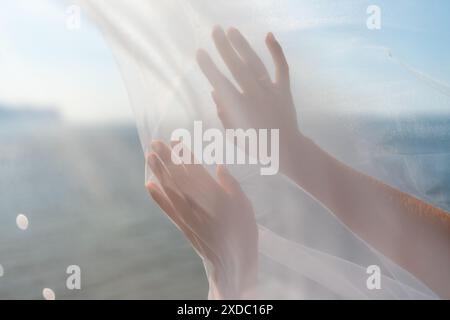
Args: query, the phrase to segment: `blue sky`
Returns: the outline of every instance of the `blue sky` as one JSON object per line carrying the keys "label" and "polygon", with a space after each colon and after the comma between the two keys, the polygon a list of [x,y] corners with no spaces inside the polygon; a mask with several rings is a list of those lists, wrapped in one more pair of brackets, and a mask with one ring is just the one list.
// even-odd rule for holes
{"label": "blue sky", "polygon": [[66,1],[36,0],[0,0],[0,70],[0,103],[12,105],[28,105],[36,107],[54,107],[59,109],[67,120],[76,122],[107,121],[131,121],[132,117],[123,83],[112,54],[100,34],[92,24],[81,14],[81,29],[73,30],[66,27],[67,14],[66,10],[70,3]]}
{"label": "blue sky", "polygon": [[377,44],[392,48],[393,52],[411,65],[423,71],[432,76],[440,79],[448,83],[450,82],[450,62],[448,58],[450,55],[450,23],[450,1],[442,0],[418,0],[414,1],[408,0],[384,0],[382,1],[363,1],[366,3],[377,3],[382,9],[382,19],[385,30],[383,28],[378,32],[371,32],[365,31],[365,35],[372,41]]}
{"label": "blue sky", "polygon": [[[59,109],[67,120],[76,122],[121,121],[132,121],[132,115],[125,88],[113,57],[101,35],[82,13],[81,18],[81,29],[72,31],[66,27],[67,8],[72,2],[61,0],[0,0],[0,103],[12,105],[29,105],[37,107],[53,106]],[[362,39],[371,45],[390,48],[396,57],[431,77],[447,84],[450,83],[450,8],[450,0],[418,0],[336,1],[323,0],[312,2],[311,11],[300,11],[297,1],[287,1],[293,25],[298,22],[298,29],[307,28],[308,14],[312,21],[318,18],[323,25],[316,34],[337,42],[345,38],[355,38]],[[366,15],[365,10],[369,4],[377,4],[382,10],[382,29],[377,31],[369,31],[365,26]]]}

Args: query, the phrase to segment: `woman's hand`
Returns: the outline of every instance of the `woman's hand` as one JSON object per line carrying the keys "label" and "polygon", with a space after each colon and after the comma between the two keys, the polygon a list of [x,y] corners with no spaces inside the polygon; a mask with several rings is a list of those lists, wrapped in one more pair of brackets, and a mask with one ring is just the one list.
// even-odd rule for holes
{"label": "woman's hand", "polygon": [[272,82],[264,65],[245,39],[236,29],[230,29],[226,35],[221,28],[216,27],[213,32],[213,38],[218,51],[240,88],[240,91],[223,75],[205,51],[199,50],[197,59],[201,69],[215,90],[212,95],[217,107],[218,114],[225,128],[279,129],[280,170],[297,184],[328,208],[353,231],[374,247],[418,277],[444,298],[450,297],[449,281],[450,250],[448,250],[450,235],[450,221],[448,214],[442,210],[356,171],[340,162],[304,136],[298,130],[296,114],[290,88],[288,65],[280,45],[270,32],[266,38],[266,43],[274,62],[276,70],[276,79]]}
{"label": "woman's hand", "polygon": [[197,61],[202,71],[213,87],[212,96],[217,108],[218,115],[224,127],[229,128],[279,129],[280,139],[280,157],[282,169],[288,165],[290,147],[302,141],[298,128],[296,112],[292,97],[290,86],[289,67],[281,47],[272,33],[268,33],[265,41],[273,59],[275,67],[275,79],[272,81],[264,64],[245,38],[237,29],[231,27],[226,34],[220,27],[215,27],[212,33],[213,40],[217,49],[238,85],[239,89],[219,70],[206,51],[200,49],[197,54]]}
{"label": "woman's hand", "polygon": [[250,202],[241,189],[238,183],[222,165],[217,167],[217,181],[211,176],[203,166],[196,164],[175,165],[171,159],[171,148],[162,142],[156,141],[152,143],[153,152],[147,155],[147,162],[160,184],[149,183],[147,187],[152,197],[184,234],[204,261],[210,284],[209,298],[218,299],[235,299],[242,298],[256,284],[257,270],[257,245],[258,233],[253,210]]}

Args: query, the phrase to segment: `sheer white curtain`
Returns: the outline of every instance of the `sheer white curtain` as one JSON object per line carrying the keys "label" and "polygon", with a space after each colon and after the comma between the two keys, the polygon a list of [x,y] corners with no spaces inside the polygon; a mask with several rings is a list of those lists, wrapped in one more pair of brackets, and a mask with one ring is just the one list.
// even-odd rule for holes
{"label": "sheer white curtain", "polygon": [[[238,0],[234,1],[186,0],[145,1],[101,0],[79,0],[82,6],[104,34],[114,53],[123,76],[134,111],[138,130],[144,152],[148,149],[150,141],[157,138],[167,141],[175,128],[192,128],[193,120],[202,120],[206,127],[222,128],[210,96],[211,87],[201,73],[194,58],[198,48],[206,49],[225,74],[230,75],[217,54],[210,36],[213,25],[237,27],[247,38],[270,71],[272,64],[269,54],[264,46],[264,37],[268,31],[274,32],[284,48],[290,66],[293,94],[301,129],[325,149],[350,166],[390,183],[405,191],[423,195],[423,191],[417,184],[417,175],[412,175],[407,156],[380,147],[379,137],[388,137],[395,130],[402,130],[397,119],[398,113],[410,107],[420,109],[420,100],[435,96],[434,89],[419,81],[414,73],[395,60],[389,50],[365,40],[346,35],[346,28],[355,23],[365,23],[365,9],[357,19],[353,15],[354,8],[363,8],[363,4],[353,1],[312,1]],[[255,166],[230,166],[230,170],[240,183],[255,208],[259,229],[260,296],[271,298],[438,298],[435,294],[407,272],[374,250],[339,222],[336,217],[308,194],[282,175],[261,176]],[[381,290],[369,290],[366,284],[368,276],[367,267],[371,265],[378,265],[382,270]],[[421,89],[414,96],[399,94],[399,87],[413,82]],[[376,69],[389,70],[390,80],[376,78],[370,72]],[[380,161],[395,168],[395,175],[389,175],[378,165]],[[389,119],[389,125],[376,126],[376,119]],[[152,179],[152,173],[147,169],[146,179]]]}

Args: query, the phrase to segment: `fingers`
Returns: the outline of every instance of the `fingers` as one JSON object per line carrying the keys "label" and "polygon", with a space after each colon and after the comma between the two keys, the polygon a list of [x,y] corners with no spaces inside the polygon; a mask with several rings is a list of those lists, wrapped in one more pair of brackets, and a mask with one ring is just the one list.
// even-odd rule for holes
{"label": "fingers", "polygon": [[173,185],[177,187],[172,189],[179,190],[183,195],[187,192],[192,184],[191,180],[188,176],[185,166],[183,164],[177,165],[172,160],[172,152],[171,148],[161,141],[153,141],[151,144],[152,148],[155,152],[161,161],[170,177],[172,186]]}
{"label": "fingers", "polygon": [[148,191],[153,199],[169,217],[174,223],[183,233],[189,241],[190,241],[194,248],[200,256],[205,256],[214,261],[217,261],[217,257],[211,251],[198,237],[183,221],[178,214],[168,198],[164,194],[162,190],[155,184],[150,182],[147,186]]}
{"label": "fingers", "polygon": [[254,92],[257,90],[257,84],[246,65],[234,49],[222,28],[218,26],[213,29],[212,35],[214,43],[217,49],[223,60],[229,69],[232,75],[243,91]]}
{"label": "fingers", "polygon": [[[190,164],[184,164],[184,168],[188,178],[190,182],[191,190],[193,186],[198,186],[200,190],[204,191],[217,192],[220,188],[220,187],[213,177],[212,177],[203,165],[196,163],[195,156],[188,147],[184,145],[183,148],[183,152],[186,152],[190,154],[190,158],[191,160]],[[174,142],[175,145],[178,142]]]}
{"label": "fingers", "polygon": [[[172,202],[176,201],[181,206],[185,205],[191,208],[193,204],[204,208],[207,213],[211,214],[216,202],[221,199],[222,193],[220,186],[201,164],[182,164],[178,165],[173,163],[171,159],[171,150],[167,145],[160,141],[153,141],[151,145],[156,154],[161,161],[164,168],[159,171],[168,172],[159,176],[157,172],[155,174],[160,180],[164,190]],[[195,156],[183,145],[183,152],[189,152],[193,161]],[[205,217],[198,215],[197,219],[202,219]]]}
{"label": "fingers", "polygon": [[275,38],[272,33],[268,33],[266,40],[266,44],[270,52],[275,65],[275,83],[281,86],[289,87],[289,69],[287,61],[281,46]]}
{"label": "fingers", "polygon": [[168,216],[172,219],[174,223],[180,227],[179,224],[180,220],[177,214],[175,209],[170,202],[170,201],[164,194],[160,187],[154,183],[150,182],[146,187],[150,194],[150,195],[153,199]]}
{"label": "fingers", "polygon": [[[174,208],[180,215],[180,216],[186,224],[191,226],[197,224],[198,220],[192,212],[192,210],[189,204],[186,200],[178,191],[177,187],[172,178],[169,172],[162,162],[160,158],[155,153],[151,153],[148,157],[148,163],[152,171],[155,175],[161,185],[162,189],[167,196]],[[163,203],[166,209],[168,204]]]}
{"label": "fingers", "polygon": [[147,188],[152,198],[169,217],[173,222],[185,235],[193,244],[199,246],[195,235],[189,228],[181,218],[174,207],[171,202],[160,188],[159,186],[154,183],[150,182],[147,186]]}
{"label": "fingers", "polygon": [[[262,61],[242,34],[235,28],[230,28],[226,34],[220,27],[215,27],[212,34],[215,45],[222,58],[242,90],[257,93],[259,91],[257,83],[262,82],[270,81],[270,77]],[[220,71],[209,56],[204,50],[199,50],[197,56],[198,63],[202,71],[212,85],[219,96],[225,97],[233,97],[234,101],[231,103],[236,103],[236,97],[239,97],[239,93],[233,85]],[[268,33],[266,40],[266,44],[271,54],[275,67],[275,84],[289,88],[289,67],[285,56],[281,46],[272,33]]]}
{"label": "fingers", "polygon": [[165,165],[167,165],[171,163],[171,151],[166,144],[161,141],[155,140],[156,141],[152,141],[151,146],[153,150],[157,153],[161,160]]}
{"label": "fingers", "polygon": [[240,98],[241,94],[222,72],[218,68],[212,60],[208,53],[205,51],[200,49],[197,53],[196,59],[199,66],[202,72],[208,80],[216,92],[226,101],[228,106],[236,107],[239,103]]}
{"label": "fingers", "polygon": [[231,110],[228,109],[223,103],[217,92],[213,91],[210,93],[214,103],[215,103],[218,117],[222,123],[225,129],[226,128],[230,128],[232,127],[232,123],[230,114]]}
{"label": "fingers", "polygon": [[[201,175],[205,175],[217,185],[217,192],[211,187],[201,194],[208,197],[212,204],[204,206],[202,199],[194,198],[186,194],[179,194],[177,182],[182,174],[186,174],[176,170],[181,170],[182,165],[176,165],[171,162],[171,149],[161,141],[154,141],[152,144],[153,152],[148,155],[148,162],[151,169],[161,184],[162,189],[153,183],[149,183],[147,187],[152,197],[185,235],[196,250],[199,255],[208,259],[216,266],[225,266],[222,260],[211,247],[210,244],[216,230],[212,226],[210,216],[218,214],[218,209],[223,208],[222,202],[218,202],[216,197],[222,199],[222,190],[215,180],[211,177],[203,167],[198,165],[193,165],[196,169],[200,168],[204,171],[194,171]],[[184,152],[191,152],[185,148]],[[166,165],[162,162],[166,160]]]}
{"label": "fingers", "polygon": [[256,79],[260,81],[270,81],[270,77],[268,72],[261,59],[253,49],[249,43],[241,33],[235,28],[230,28],[227,33],[227,36],[233,46],[243,60],[249,67],[255,75]]}

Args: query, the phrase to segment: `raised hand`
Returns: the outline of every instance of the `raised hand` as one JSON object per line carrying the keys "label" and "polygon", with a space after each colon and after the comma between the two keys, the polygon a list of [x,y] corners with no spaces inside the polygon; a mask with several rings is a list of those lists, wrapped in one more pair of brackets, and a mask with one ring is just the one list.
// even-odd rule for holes
{"label": "raised hand", "polygon": [[[202,71],[213,87],[212,96],[217,108],[218,115],[225,128],[232,128],[279,129],[281,152],[287,151],[289,145],[298,142],[299,133],[296,112],[291,93],[288,63],[280,45],[272,33],[268,33],[265,41],[273,59],[275,67],[275,79],[272,80],[264,64],[245,38],[236,28],[230,28],[226,34],[221,27],[215,27],[212,33],[213,40],[218,51],[239,87],[238,89],[218,68],[206,51],[200,49],[197,54],[197,61]],[[287,159],[288,155],[280,154],[281,158]]]}
{"label": "raised hand", "polygon": [[197,58],[200,68],[213,87],[212,97],[217,107],[218,114],[225,128],[279,129],[280,169],[298,185],[329,209],[353,231],[374,247],[423,281],[444,298],[450,297],[450,275],[448,271],[450,267],[450,223],[449,214],[442,210],[356,171],[342,163],[323,150],[311,140],[303,136],[298,129],[296,114],[290,88],[289,71],[287,62],[280,45],[270,32],[266,38],[266,44],[272,56],[275,66],[275,80],[271,80],[265,67],[258,56],[237,29],[229,29],[226,34],[220,27],[215,27],[212,36],[216,47],[238,86],[237,88],[218,68],[206,52],[200,49]]}
{"label": "raised hand", "polygon": [[217,182],[202,165],[194,164],[176,165],[171,160],[171,148],[162,142],[155,140],[152,144],[153,151],[147,157],[147,162],[160,184],[149,183],[147,187],[152,197],[176,225],[184,234],[204,261],[210,282],[210,298],[225,299],[240,298],[256,284],[257,263],[257,227],[252,207],[250,202],[241,189],[238,183],[222,165],[217,167]]}

